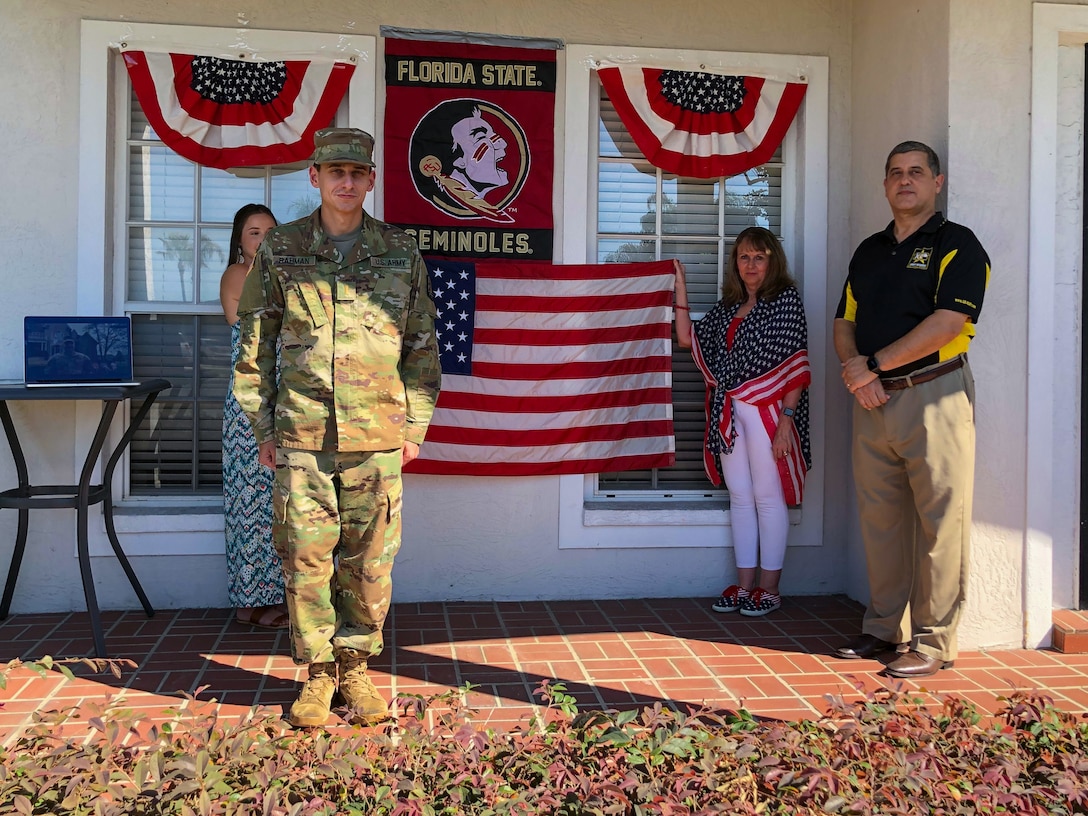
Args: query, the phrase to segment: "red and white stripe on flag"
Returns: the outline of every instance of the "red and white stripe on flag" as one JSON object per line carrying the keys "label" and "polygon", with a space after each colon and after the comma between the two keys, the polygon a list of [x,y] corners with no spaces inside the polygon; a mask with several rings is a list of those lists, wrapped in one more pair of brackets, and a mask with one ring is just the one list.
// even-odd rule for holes
{"label": "red and white stripe on flag", "polygon": [[[811,383],[811,370],[807,351],[800,350],[763,375],[751,379],[729,391],[717,431],[725,441],[735,434],[731,399],[757,406],[769,443],[773,440],[781,415],[784,395],[797,388],[807,388]],[[802,442],[796,426],[791,424],[791,447],[788,456],[776,461],[787,506],[799,506],[802,502],[805,478],[807,471],[802,449]],[[717,383],[702,353],[697,336],[693,334],[693,357],[706,382],[705,407],[707,419],[707,434],[711,433],[711,408],[713,391]],[[703,461],[708,479],[716,486],[721,482],[717,466],[704,442]]]}
{"label": "red and white stripe on flag", "polygon": [[[793,389],[807,387],[811,381],[811,369],[806,351],[799,351],[764,376],[751,380],[729,394],[733,398],[759,407],[759,411],[768,439],[773,440],[780,418],[783,403],[781,397]],[[801,440],[795,424],[789,423],[792,435],[790,450],[786,457],[776,460],[787,506],[802,504],[806,468],[802,453]]]}
{"label": "red and white stripe on flag", "polygon": [[601,81],[624,126],[648,162],[667,172],[694,178],[712,178],[736,175],[769,161],[784,138],[805,96],[806,84],[749,76],[731,76],[633,66],[605,66],[597,69]]}
{"label": "red and white stripe on flag", "polygon": [[313,154],[315,131],[330,125],[348,86],[355,67],[351,62],[311,61],[262,62],[132,50],[122,54],[137,98],[156,135],[176,153],[200,165],[222,169],[304,161]]}
{"label": "red and white stripe on flag", "polygon": [[[443,378],[438,403],[419,457],[405,469],[411,473],[518,476],[602,472],[672,466],[675,458],[671,386],[671,335],[674,270],[673,261],[628,264],[556,265],[491,261],[451,262],[428,260],[439,311],[439,342],[443,352]],[[470,286],[474,277],[474,293],[462,290]]]}

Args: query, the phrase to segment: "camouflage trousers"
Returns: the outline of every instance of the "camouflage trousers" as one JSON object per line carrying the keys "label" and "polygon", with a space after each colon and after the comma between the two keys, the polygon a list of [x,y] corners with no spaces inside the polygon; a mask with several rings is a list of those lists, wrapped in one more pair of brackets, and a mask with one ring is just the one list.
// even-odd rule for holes
{"label": "camouflage trousers", "polygon": [[273,501],[273,544],[283,563],[287,603],[291,624],[291,653],[296,663],[317,663],[333,661],[337,653],[350,648],[365,657],[379,654],[383,647],[382,629],[391,600],[391,570],[401,542],[401,450],[344,453],[307,451],[278,448]]}

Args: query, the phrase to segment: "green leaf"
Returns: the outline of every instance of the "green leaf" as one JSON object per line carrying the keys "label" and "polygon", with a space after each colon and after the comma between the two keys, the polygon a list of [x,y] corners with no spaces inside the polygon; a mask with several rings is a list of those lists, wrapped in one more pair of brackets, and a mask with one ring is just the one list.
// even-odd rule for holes
{"label": "green leaf", "polygon": [[597,742],[604,742],[616,745],[630,745],[633,741],[632,737],[626,732],[615,728],[611,728],[598,737]]}
{"label": "green leaf", "polygon": [[663,752],[678,756],[689,756],[693,753],[693,749],[689,740],[674,738],[670,738],[661,745],[661,749]]}

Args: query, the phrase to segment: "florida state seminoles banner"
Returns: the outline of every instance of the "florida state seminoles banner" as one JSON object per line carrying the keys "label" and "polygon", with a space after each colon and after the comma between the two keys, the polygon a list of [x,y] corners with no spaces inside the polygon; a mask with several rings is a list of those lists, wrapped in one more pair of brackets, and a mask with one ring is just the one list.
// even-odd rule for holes
{"label": "florida state seminoles banner", "polygon": [[600,66],[597,73],[624,126],[648,161],[664,171],[694,178],[711,178],[736,175],[770,160],[789,128],[801,104],[807,87],[804,83],[780,81],[750,76],[734,76],[633,66]]}
{"label": "florida state seminoles banner", "polygon": [[191,55],[134,51],[126,51],[123,56],[139,103],[159,138],[180,156],[202,165],[222,169],[287,163],[306,160],[313,154],[315,131],[329,125],[347,89],[355,65],[331,60],[260,62]]}
{"label": "florida state seminoles banner", "polygon": [[384,137],[385,219],[414,234],[424,255],[452,258],[499,258],[548,261],[552,255],[552,194],[556,66],[554,50],[389,38],[386,42],[386,104]]}

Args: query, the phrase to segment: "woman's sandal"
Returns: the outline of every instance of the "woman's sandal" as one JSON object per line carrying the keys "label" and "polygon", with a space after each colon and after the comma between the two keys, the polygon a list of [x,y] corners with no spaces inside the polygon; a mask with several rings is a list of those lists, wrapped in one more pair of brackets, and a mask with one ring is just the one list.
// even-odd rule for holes
{"label": "woman's sandal", "polygon": [[281,605],[271,605],[262,607],[244,608],[236,609],[236,618],[240,623],[247,624],[260,628],[273,629],[284,629],[290,625],[289,615],[285,607]]}

